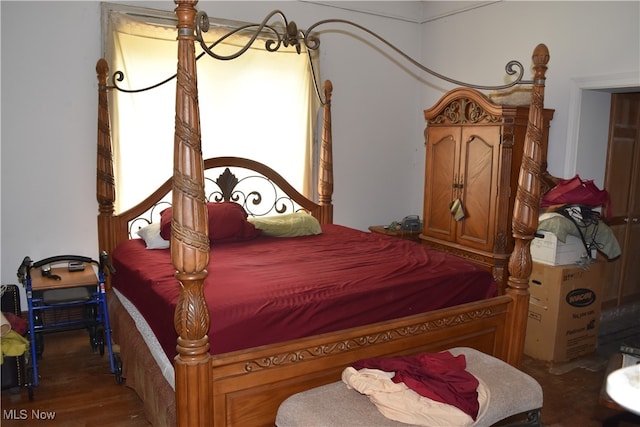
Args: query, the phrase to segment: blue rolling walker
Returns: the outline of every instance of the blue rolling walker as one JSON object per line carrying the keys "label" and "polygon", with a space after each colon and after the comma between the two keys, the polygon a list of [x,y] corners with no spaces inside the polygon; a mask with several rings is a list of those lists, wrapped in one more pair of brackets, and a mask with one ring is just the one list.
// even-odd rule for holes
{"label": "blue rolling walker", "polygon": [[[29,392],[29,398],[33,399],[33,387],[39,386],[38,367],[37,363],[42,354],[44,346],[43,333],[77,329],[85,327],[89,330],[90,342],[94,351],[99,351],[100,355],[104,355],[104,347],[107,346],[111,373],[115,375],[116,383],[123,383],[122,366],[119,355],[113,351],[105,288],[105,272],[115,273],[106,252],[101,252],[99,261],[87,257],[72,255],[63,255],[46,258],[34,263],[29,257],[25,257],[18,270],[18,278],[25,287],[28,307],[30,352],[29,361],[32,369],[27,369],[27,385]],[[50,321],[44,321],[47,310],[74,308],[84,308],[84,318]],[[35,269],[43,277],[37,281],[37,286],[34,286],[32,273]],[[68,267],[51,269],[51,266],[68,263]],[[97,266],[97,281],[93,270],[93,265]],[[89,270],[84,273],[85,265]],[[91,291],[92,286],[96,289]]]}

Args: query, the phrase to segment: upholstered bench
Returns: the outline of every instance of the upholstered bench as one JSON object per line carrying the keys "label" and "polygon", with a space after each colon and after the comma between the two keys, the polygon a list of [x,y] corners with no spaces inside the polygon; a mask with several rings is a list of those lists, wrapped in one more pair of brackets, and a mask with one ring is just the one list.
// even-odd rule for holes
{"label": "upholstered bench", "polygon": [[[398,427],[408,425],[390,419],[381,414],[367,396],[349,388],[341,381],[333,383],[295,394],[284,401],[279,408],[276,419],[276,427],[335,427],[339,426]],[[448,350],[454,355],[464,354],[467,362],[467,370],[486,384],[490,395],[486,410],[477,419],[473,426],[490,426],[500,421],[518,414],[523,414],[523,420],[515,425],[541,426],[540,416],[543,400],[542,388],[536,380],[521,371],[498,359],[470,348],[456,348]]]}

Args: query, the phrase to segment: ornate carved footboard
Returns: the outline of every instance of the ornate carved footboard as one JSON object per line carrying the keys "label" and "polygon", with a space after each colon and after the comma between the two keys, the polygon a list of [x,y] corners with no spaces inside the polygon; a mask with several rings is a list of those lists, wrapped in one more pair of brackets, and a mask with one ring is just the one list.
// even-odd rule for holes
{"label": "ornate carved footboard", "polygon": [[[212,357],[213,385],[213,407],[200,409],[212,411],[215,426],[262,426],[273,425],[278,406],[286,397],[300,391],[339,380],[342,370],[353,362],[362,358],[443,350],[460,345],[471,346],[489,354],[505,357],[504,349],[508,343],[507,324],[508,311],[513,304],[510,297],[503,296],[492,299],[397,320],[269,346]],[[178,409],[183,401],[184,396],[177,396]]]}

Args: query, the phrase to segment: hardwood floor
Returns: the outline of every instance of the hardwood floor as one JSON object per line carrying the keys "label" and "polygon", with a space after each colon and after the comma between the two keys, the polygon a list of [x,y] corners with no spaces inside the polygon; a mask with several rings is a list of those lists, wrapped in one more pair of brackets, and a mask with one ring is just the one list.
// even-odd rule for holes
{"label": "hardwood floor", "polygon": [[[2,392],[2,415],[1,426],[6,427],[40,425],[36,414],[55,415],[54,419],[43,422],[51,426],[119,426],[127,427],[150,426],[144,415],[142,403],[136,394],[124,385],[117,384],[114,377],[109,371],[108,358],[92,352],[86,331],[71,331],[46,336],[44,354],[39,363],[40,385],[34,389],[34,400],[30,402],[25,388],[16,393],[6,390]],[[603,420],[618,413],[600,406],[598,401],[609,355],[617,350],[621,342],[640,345],[640,321],[637,313],[633,313],[623,322],[602,323],[599,351],[591,355],[565,364],[555,365],[525,357],[522,369],[540,382],[544,391],[543,423],[547,427],[594,427],[604,425]],[[636,419],[636,423],[622,422],[619,427],[640,426]]]}
{"label": "hardwood floor", "polygon": [[[145,417],[141,401],[133,390],[123,385],[116,383],[114,375],[110,374],[108,354],[106,349],[103,357],[92,351],[86,331],[78,330],[46,335],[43,355],[38,364],[40,377],[39,386],[33,389],[34,399],[30,402],[26,388],[16,393],[6,390],[2,391],[2,427],[38,425],[37,421],[41,421],[43,425],[60,426],[129,426],[134,427],[150,425]],[[52,417],[48,421],[39,420],[37,416]]]}
{"label": "hardwood floor", "polygon": [[540,361],[525,357],[522,368],[527,373],[538,380],[543,387],[544,401],[542,412],[542,421],[546,427],[621,427],[640,426],[640,417],[634,417],[629,421],[622,420],[617,425],[614,421],[618,417],[628,418],[627,414],[604,407],[599,403],[602,387],[610,357],[618,352],[621,344],[640,348],[640,304],[634,304],[627,307],[604,311],[601,317],[597,351],[590,355],[566,363],[556,364]]}

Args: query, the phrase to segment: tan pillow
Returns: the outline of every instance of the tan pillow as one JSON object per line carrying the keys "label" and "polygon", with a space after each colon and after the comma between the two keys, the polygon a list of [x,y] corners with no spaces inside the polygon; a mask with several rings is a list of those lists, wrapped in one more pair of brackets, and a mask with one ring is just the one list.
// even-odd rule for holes
{"label": "tan pillow", "polygon": [[262,230],[263,235],[274,237],[295,237],[321,234],[322,230],[320,224],[315,217],[305,212],[296,212],[296,213],[272,216],[256,218],[248,218],[248,221],[254,225],[256,229]]}

